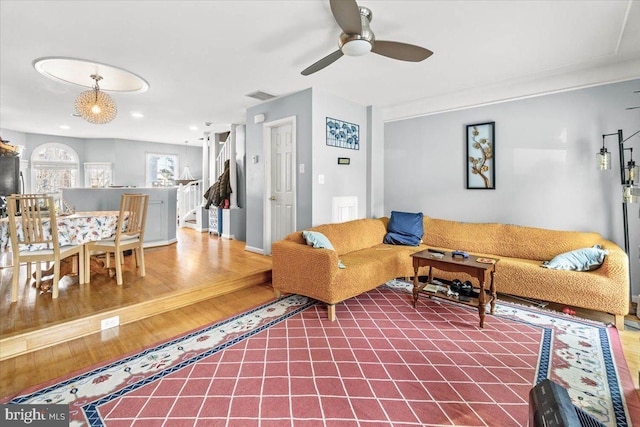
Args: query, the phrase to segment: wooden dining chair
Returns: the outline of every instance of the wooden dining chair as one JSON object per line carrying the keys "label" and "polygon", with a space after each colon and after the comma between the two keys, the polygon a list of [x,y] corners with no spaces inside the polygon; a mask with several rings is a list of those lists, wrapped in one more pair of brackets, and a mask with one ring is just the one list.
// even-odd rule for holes
{"label": "wooden dining chair", "polygon": [[[39,194],[19,195],[14,195],[7,197],[8,205],[9,228],[13,259],[12,303],[17,301],[20,264],[24,262],[30,267],[30,263],[35,262],[37,270],[37,282],[41,277],[40,262],[53,262],[54,266],[52,289],[52,298],[58,298],[59,291],[58,284],[60,277],[60,260],[78,254],[78,279],[80,284],[84,284],[84,253],[82,245],[75,245],[59,246],[57,221],[53,197]],[[27,267],[27,276],[30,281],[30,268]]]}
{"label": "wooden dining chair", "polygon": [[111,253],[114,253],[114,260],[117,284],[122,286],[123,282],[122,277],[123,251],[132,249],[135,253],[136,264],[140,269],[140,274],[143,278],[145,274],[144,254],[143,249],[145,224],[148,204],[148,195],[144,194],[122,194],[120,208],[115,235],[110,238],[85,243],[85,282],[90,283],[90,251],[102,252],[106,252],[107,264]]}

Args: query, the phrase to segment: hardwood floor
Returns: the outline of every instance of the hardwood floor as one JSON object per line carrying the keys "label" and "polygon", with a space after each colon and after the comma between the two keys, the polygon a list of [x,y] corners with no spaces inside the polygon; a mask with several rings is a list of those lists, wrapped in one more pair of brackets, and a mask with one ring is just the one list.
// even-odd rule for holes
{"label": "hardwood floor", "polygon": [[[271,258],[246,251],[244,242],[225,240],[189,229],[180,229],[178,243],[167,246],[145,250],[146,277],[142,278],[137,273],[133,256],[126,257],[123,275],[124,284],[118,287],[114,279],[108,276],[94,273],[89,284],[79,285],[76,276],[66,276],[60,282],[60,297],[54,301],[49,293],[41,295],[33,286],[24,284],[19,290],[18,303],[11,304],[10,286],[12,274],[12,268],[0,269],[0,360],[22,353],[49,346],[60,341],[100,331],[101,320],[119,315],[120,323],[126,323],[188,305],[245,287],[271,281]],[[21,269],[21,283],[26,283],[26,267]]]}
{"label": "hardwood floor", "polygon": [[[0,361],[0,397],[11,396],[27,388],[140,350],[215,321],[223,319],[275,298],[268,279],[227,294],[229,281],[241,281],[242,276],[250,276],[265,269],[270,271],[271,258],[244,251],[244,242],[223,240],[190,230],[181,229],[178,244],[145,251],[147,275],[143,280],[137,276],[131,259],[127,259],[124,276],[125,286],[117,287],[115,279],[93,276],[90,285],[79,286],[75,281],[67,279],[60,285],[60,298],[53,302],[50,295],[38,295],[32,287],[22,289],[18,304],[8,308],[11,276],[10,269],[1,270],[0,300],[1,332],[6,335],[46,327],[50,324],[77,320],[81,316],[89,316],[108,310],[123,309],[159,297],[171,301],[172,292],[188,292],[203,293],[205,289],[221,287],[224,294],[206,298],[194,303],[97,333],[89,334],[66,342],[16,356]],[[640,366],[640,332],[627,330],[620,333],[627,362],[637,389]],[[600,314],[583,310],[578,315],[597,320],[611,321]]]}

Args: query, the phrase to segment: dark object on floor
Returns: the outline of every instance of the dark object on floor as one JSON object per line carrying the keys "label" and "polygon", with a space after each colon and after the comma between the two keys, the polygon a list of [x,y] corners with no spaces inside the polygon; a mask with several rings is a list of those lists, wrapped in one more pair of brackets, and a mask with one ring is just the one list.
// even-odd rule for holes
{"label": "dark object on floor", "polygon": [[472,285],[470,281],[465,281],[463,284],[459,279],[454,279],[451,283],[450,288],[452,291],[457,293],[462,296],[468,297],[472,297],[477,298],[479,295],[479,293],[474,291]]}
{"label": "dark object on floor", "polygon": [[530,390],[529,397],[529,427],[540,427],[544,426],[555,427],[605,427],[603,424],[579,408],[573,405],[568,394],[567,390],[560,385],[546,378]]}

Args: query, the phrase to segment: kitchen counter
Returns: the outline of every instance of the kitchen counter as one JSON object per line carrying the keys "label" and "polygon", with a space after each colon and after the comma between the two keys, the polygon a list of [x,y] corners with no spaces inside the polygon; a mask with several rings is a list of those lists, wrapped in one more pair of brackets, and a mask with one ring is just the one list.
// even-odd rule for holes
{"label": "kitchen counter", "polygon": [[177,187],[152,187],[146,188],[138,187],[128,188],[75,188],[62,190],[64,200],[76,211],[106,211],[119,210],[121,196],[126,193],[131,194],[149,194],[149,201],[145,231],[144,247],[150,247],[167,245],[176,242]]}

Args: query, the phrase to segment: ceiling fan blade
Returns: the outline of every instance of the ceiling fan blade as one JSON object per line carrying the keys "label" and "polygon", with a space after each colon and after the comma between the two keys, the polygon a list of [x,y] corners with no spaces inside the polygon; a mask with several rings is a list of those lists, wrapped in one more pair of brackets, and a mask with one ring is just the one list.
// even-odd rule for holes
{"label": "ceiling fan blade", "polygon": [[331,64],[343,56],[342,50],[337,50],[318,61],[305,69],[300,73],[305,76],[306,76],[316,72],[322,69]]}
{"label": "ceiling fan blade", "polygon": [[333,14],[338,24],[346,34],[360,34],[362,31],[362,25],[360,11],[358,6],[355,0],[330,0],[330,6]]}
{"label": "ceiling fan blade", "polygon": [[418,46],[399,42],[375,40],[372,50],[374,53],[395,59],[414,62],[419,62],[431,56],[433,52],[425,48]]}

